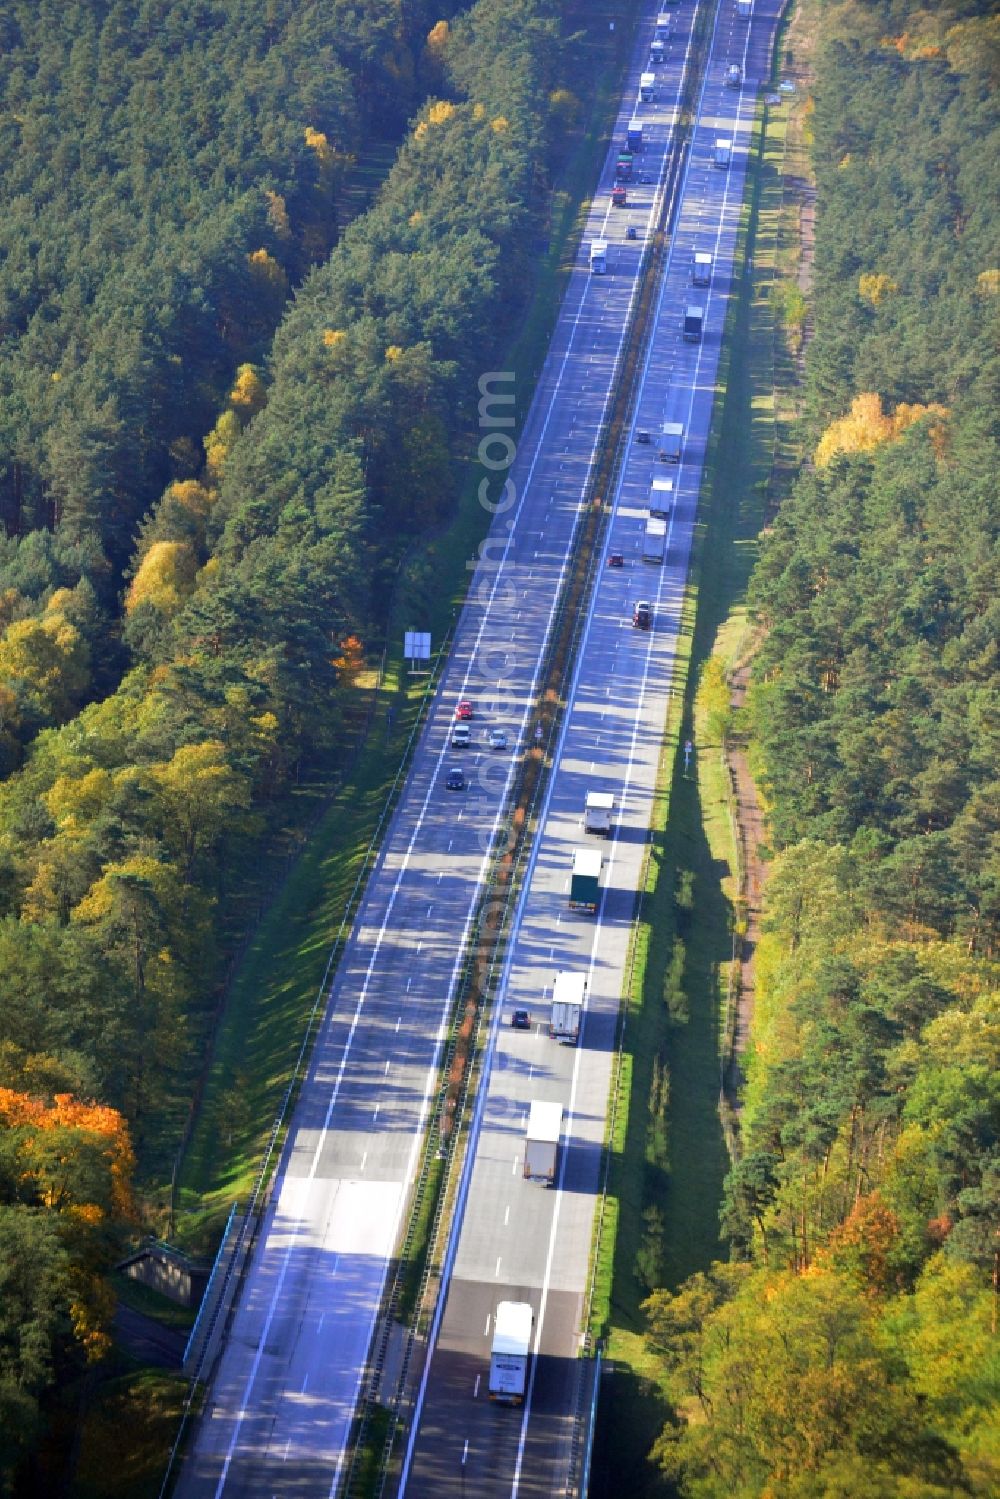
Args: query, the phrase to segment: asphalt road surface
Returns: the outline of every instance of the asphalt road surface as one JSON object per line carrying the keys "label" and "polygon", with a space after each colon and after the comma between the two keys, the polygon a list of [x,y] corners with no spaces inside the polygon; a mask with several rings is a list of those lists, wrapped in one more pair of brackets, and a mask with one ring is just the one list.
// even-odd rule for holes
{"label": "asphalt road surface", "polygon": [[[580,1367],[578,1358],[619,996],[675,659],[682,601],[733,266],[754,100],[766,63],[778,5],[757,3],[751,25],[736,18],[734,0],[722,0],[634,425],[655,440],[630,446],[607,546],[624,554],[624,566],[600,573],[526,895],[494,1034],[477,1147],[465,1182],[464,1217],[457,1222],[449,1288],[406,1461],[404,1491],[409,1499],[452,1494],[553,1496],[565,1490]],[[535,1310],[535,1350],[528,1400],[522,1410],[492,1405],[487,1394],[490,1340],[496,1304],[507,1299],[529,1301]],[[601,844],[580,823],[587,790],[612,792],[617,803],[617,831],[605,846],[604,897],[596,918],[570,911],[567,902],[573,849]],[[560,1173],[555,1191],[521,1178],[524,1124],[532,1100],[558,1101],[565,1111]],[[580,1047],[562,1047],[546,1034],[547,1004],[559,969],[586,972],[590,995]],[[662,566],[642,560],[650,481],[655,472],[675,479],[676,500],[667,517],[666,555]],[[656,438],[663,420],[682,422],[686,433],[679,465],[658,461]],[[696,344],[683,338],[684,309],[693,303],[705,309],[705,336]],[[667,131],[659,104],[642,106],[655,158]],[[711,286],[691,286],[694,251],[713,255]],[[654,605],[650,634],[631,628],[633,605],[642,597]],[[671,55],[684,46],[692,8],[675,8]],[[715,140],[722,136],[734,141],[731,161],[724,171],[714,164]],[[530,1033],[504,1025],[514,1007],[528,1008],[534,1021]],[[742,89],[725,86],[726,70],[734,62],[745,72]]]}
{"label": "asphalt road surface", "polygon": [[[609,404],[646,233],[657,210],[655,182],[634,188],[634,207],[611,211],[607,189],[600,194],[513,462],[504,468],[510,381],[483,371],[484,497],[498,510],[462,615],[443,680],[334,982],[248,1277],[179,1481],[178,1495],[328,1495],[340,1481],[349,1429],[388,1267],[412,1188],[461,956],[517,754],[533,732],[529,713],[535,681],[604,416]],[[679,86],[683,46],[676,46],[660,75],[650,176],[657,173]],[[474,702],[473,748],[454,752],[449,742],[456,704],[466,696]],[[587,271],[587,244],[599,234],[612,242],[611,274],[598,278]],[[637,52],[615,138],[623,138],[644,61]],[[586,1083],[594,1162],[605,1103]],[[489,751],[481,736],[498,724],[510,735],[508,751]],[[446,772],[461,764],[470,783],[464,793],[445,790]],[[591,1210],[582,1194],[578,1210],[561,1212],[564,1223]],[[628,221],[639,227],[636,241],[624,239]],[[567,1300],[567,1334],[577,1302]],[[551,1193],[552,1210],[569,1195]]]}

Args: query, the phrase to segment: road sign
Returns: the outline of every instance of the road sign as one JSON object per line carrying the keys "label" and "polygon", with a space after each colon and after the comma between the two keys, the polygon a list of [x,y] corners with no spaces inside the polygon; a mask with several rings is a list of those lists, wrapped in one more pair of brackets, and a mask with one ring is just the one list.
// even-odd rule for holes
{"label": "road sign", "polygon": [[429,662],[431,653],[431,636],[429,632],[422,632],[409,630],[404,632],[404,657],[410,664],[411,674],[417,670],[418,663]]}
{"label": "road sign", "polygon": [[430,659],[431,649],[431,636],[429,632],[421,632],[409,630],[404,632],[404,655],[406,659],[413,661]]}

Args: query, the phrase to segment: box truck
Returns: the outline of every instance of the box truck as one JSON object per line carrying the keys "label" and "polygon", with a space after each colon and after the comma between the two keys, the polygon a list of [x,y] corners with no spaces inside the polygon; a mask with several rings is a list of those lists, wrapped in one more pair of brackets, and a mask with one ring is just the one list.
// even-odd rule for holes
{"label": "box truck", "polygon": [[648,507],[650,516],[666,519],[670,514],[674,499],[674,479],[663,476],[653,478],[650,488]]}
{"label": "box truck", "polygon": [[699,306],[690,305],[685,310],[683,326],[683,337],[685,341],[694,342],[700,342],[702,337],[704,318],[704,309]]}
{"label": "box truck", "polygon": [[711,283],[713,258],[710,252],[695,252],[693,257],[692,270],[692,283],[697,286],[708,287]]}
{"label": "box truck", "polygon": [[658,457],[660,461],[671,463],[679,463],[681,457],[684,431],[683,423],[665,421],[662,426],[658,448]]}
{"label": "box truck", "polygon": [[646,523],[643,545],[643,561],[658,564],[663,562],[666,542],[666,522],[661,518],[650,517]]}
{"label": "box truck", "polygon": [[574,851],[570,886],[569,909],[581,909],[592,913],[596,911],[599,899],[599,883],[603,857],[599,851],[590,849],[578,849]]}
{"label": "box truck", "polygon": [[732,147],[732,140],[727,138],[717,138],[714,147],[714,166],[723,169],[727,169],[730,163]]}
{"label": "box truck", "polygon": [[663,40],[658,39],[654,39],[650,46],[650,54],[649,59],[650,65],[654,67],[663,63],[665,59],[665,44]]}
{"label": "box truck", "polygon": [[643,149],[643,137],[644,121],[633,119],[627,127],[627,150],[632,153],[640,153]]}
{"label": "box truck", "polygon": [[518,1405],[522,1403],[526,1392],[534,1317],[530,1303],[506,1301],[497,1305],[494,1317],[494,1328],[490,1360],[489,1385],[489,1398],[500,1403]]}
{"label": "box truck", "polygon": [[523,1175],[526,1180],[541,1180],[550,1185],[555,1182],[558,1150],[562,1119],[562,1106],[558,1103],[541,1102],[536,1100],[531,1103],[525,1139]]}
{"label": "box truck", "polygon": [[751,20],[752,6],[752,0],[736,0],[736,14],[739,19],[747,21]]}
{"label": "box truck", "polygon": [[587,982],[584,974],[563,971],[557,974],[554,986],[549,1031],[551,1037],[564,1044],[577,1045],[579,1037],[583,1006],[585,1002]]}
{"label": "box truck", "polygon": [[656,18],[654,35],[656,39],[665,42],[669,39],[671,32],[671,18],[669,14],[665,13],[660,13]]}
{"label": "box truck", "polygon": [[587,791],[584,813],[584,827],[586,832],[606,836],[610,836],[614,806],[614,796],[610,793]]}
{"label": "box truck", "polygon": [[643,102],[651,102],[654,97],[656,75],[652,72],[643,72],[640,78],[640,100]]}
{"label": "box truck", "polygon": [[592,273],[604,275],[607,270],[607,256],[608,246],[606,241],[598,240],[592,243],[590,251],[590,269]]}

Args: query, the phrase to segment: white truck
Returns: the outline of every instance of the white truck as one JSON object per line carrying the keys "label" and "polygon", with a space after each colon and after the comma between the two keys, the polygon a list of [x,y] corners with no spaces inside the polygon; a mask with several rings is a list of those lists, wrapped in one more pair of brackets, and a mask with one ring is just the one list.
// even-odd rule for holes
{"label": "white truck", "polygon": [[489,1398],[499,1403],[519,1405],[523,1402],[526,1390],[534,1320],[533,1310],[529,1303],[506,1301],[498,1303],[495,1313],[489,1377]]}
{"label": "white truck", "polygon": [[685,341],[699,343],[702,338],[704,323],[704,307],[692,304],[686,307],[684,315],[682,336]]}
{"label": "white truck", "polygon": [[559,1141],[562,1127],[562,1105],[554,1102],[541,1102],[536,1100],[531,1103],[524,1147],[523,1176],[529,1180],[541,1180],[550,1185],[555,1182]]}
{"label": "white truck", "polygon": [[662,518],[650,517],[646,523],[643,544],[643,561],[658,564],[663,563],[666,543],[666,523]]}
{"label": "white truck", "polygon": [[669,517],[674,501],[674,479],[663,475],[652,478],[649,495],[648,506],[650,516],[665,519]]}
{"label": "white truck", "polygon": [[654,34],[656,39],[665,42],[669,39],[671,32],[671,16],[667,13],[660,13],[657,17],[655,25],[655,30]]}
{"label": "white truck", "polygon": [[752,0],[736,0],[736,13],[738,18],[746,21],[750,21],[752,12]]}
{"label": "white truck", "polygon": [[608,246],[606,241],[597,240],[591,243],[590,254],[590,269],[593,274],[605,274],[607,270],[607,256]]}
{"label": "white truck", "polygon": [[684,433],[684,428],[682,423],[664,421],[662,425],[658,449],[658,457],[661,462],[679,463],[681,457]]}
{"label": "white truck", "polygon": [[595,914],[600,900],[600,879],[603,861],[602,853],[598,850],[587,848],[573,850],[573,858],[568,906],[572,910],[581,910],[589,914]]}
{"label": "white truck", "polygon": [[655,73],[646,71],[642,73],[640,77],[640,88],[639,93],[641,102],[651,102],[654,97],[656,78]]}
{"label": "white truck", "polygon": [[562,1043],[573,1045],[578,1043],[582,1014],[586,996],[587,981],[585,974],[562,971],[557,974],[554,986],[549,1029],[550,1036]]}
{"label": "white truck", "polygon": [[696,286],[706,287],[711,284],[713,261],[711,253],[697,250],[693,255],[691,283]]}
{"label": "white truck", "polygon": [[603,836],[610,836],[615,797],[610,793],[587,791],[584,813],[584,828],[587,833],[593,833]]}
{"label": "white truck", "polygon": [[651,68],[661,64],[665,61],[666,49],[664,41],[660,39],[655,39],[651,42],[650,49],[649,61]]}
{"label": "white truck", "polygon": [[723,170],[728,169],[730,163],[732,148],[732,140],[728,138],[716,138],[713,158],[715,166]]}

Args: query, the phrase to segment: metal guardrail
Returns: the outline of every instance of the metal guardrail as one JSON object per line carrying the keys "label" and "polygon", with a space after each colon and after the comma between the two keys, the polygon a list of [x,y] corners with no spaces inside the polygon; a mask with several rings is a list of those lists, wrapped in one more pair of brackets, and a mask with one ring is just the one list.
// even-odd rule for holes
{"label": "metal guardrail", "polygon": [[182,1368],[187,1374],[196,1348],[199,1352],[192,1367],[197,1371],[210,1343],[222,1305],[227,1276],[223,1275],[221,1282],[215,1285],[223,1262],[232,1263],[232,1251],[226,1252],[238,1205],[233,1203],[222,1237],[182,1359]]}

